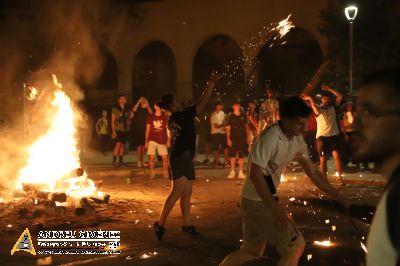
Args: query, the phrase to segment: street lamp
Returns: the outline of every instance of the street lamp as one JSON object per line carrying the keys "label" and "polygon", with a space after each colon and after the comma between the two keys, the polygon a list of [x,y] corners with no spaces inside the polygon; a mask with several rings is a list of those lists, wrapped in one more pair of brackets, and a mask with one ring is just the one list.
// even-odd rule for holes
{"label": "street lamp", "polygon": [[346,17],[349,22],[349,72],[349,92],[352,97],[353,94],[353,22],[355,19],[357,15],[358,9],[357,7],[352,5],[345,8],[345,13]]}

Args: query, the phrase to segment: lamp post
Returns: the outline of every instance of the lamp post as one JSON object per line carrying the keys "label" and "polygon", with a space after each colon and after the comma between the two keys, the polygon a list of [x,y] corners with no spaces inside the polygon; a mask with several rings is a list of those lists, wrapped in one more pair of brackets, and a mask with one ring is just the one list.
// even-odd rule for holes
{"label": "lamp post", "polygon": [[356,6],[349,6],[345,8],[345,13],[346,17],[349,22],[349,92],[352,97],[353,93],[353,23],[357,15],[358,9]]}

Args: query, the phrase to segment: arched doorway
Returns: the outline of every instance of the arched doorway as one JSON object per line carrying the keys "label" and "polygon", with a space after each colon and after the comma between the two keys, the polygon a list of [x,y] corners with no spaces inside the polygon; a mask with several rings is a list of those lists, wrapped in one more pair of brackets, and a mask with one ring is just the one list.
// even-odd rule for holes
{"label": "arched doorway", "polygon": [[212,70],[216,70],[225,74],[221,81],[218,83],[217,92],[222,101],[228,104],[235,98],[240,98],[245,95],[244,80],[244,67],[241,50],[238,44],[230,37],[226,35],[217,35],[208,39],[200,46],[195,55],[193,62],[193,95],[194,99],[199,98],[202,94]]}
{"label": "arched doorway", "polygon": [[265,46],[261,49],[256,58],[255,75],[256,73],[256,86],[254,93],[261,97],[263,96],[266,83],[277,90],[281,96],[285,95],[301,93],[310,79],[321,64],[323,59],[322,53],[318,41],[308,32],[300,28],[294,28],[285,36],[282,45],[276,44],[271,47]]}
{"label": "arched doorway", "polygon": [[132,99],[134,103],[142,96],[147,98],[149,100],[150,104],[160,98],[161,95],[168,92],[176,92],[176,64],[174,56],[170,48],[164,43],[160,41],[154,41],[149,43],[139,51],[134,60],[133,70]]}
{"label": "arched doorway", "polygon": [[[238,44],[231,37],[224,35],[217,35],[208,39],[200,46],[195,55],[193,62],[192,78],[193,98],[197,99],[201,97],[209,77],[212,71],[216,70],[225,75],[217,84],[216,91],[212,98],[213,101],[209,105],[204,115],[200,116],[199,133],[200,138],[198,145],[198,150],[203,153],[206,142],[206,136],[208,136],[210,129],[210,123],[209,118],[212,111],[215,101],[222,101],[225,106],[225,112],[231,112],[231,104],[233,100],[241,100],[246,93],[244,78],[244,65],[242,56],[242,52]],[[242,105],[246,104],[243,100]]]}

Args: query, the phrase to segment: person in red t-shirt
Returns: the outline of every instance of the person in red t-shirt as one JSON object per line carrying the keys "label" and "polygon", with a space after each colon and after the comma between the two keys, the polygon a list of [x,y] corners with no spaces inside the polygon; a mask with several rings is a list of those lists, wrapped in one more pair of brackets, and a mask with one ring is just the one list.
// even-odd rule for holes
{"label": "person in red t-shirt", "polygon": [[163,165],[163,177],[168,179],[168,149],[170,146],[170,140],[167,127],[168,123],[168,116],[162,114],[161,110],[158,103],[155,103],[154,108],[155,112],[147,117],[146,125],[145,144],[145,148],[149,157],[150,178],[155,178],[154,168],[154,164],[156,152],[162,157]]}

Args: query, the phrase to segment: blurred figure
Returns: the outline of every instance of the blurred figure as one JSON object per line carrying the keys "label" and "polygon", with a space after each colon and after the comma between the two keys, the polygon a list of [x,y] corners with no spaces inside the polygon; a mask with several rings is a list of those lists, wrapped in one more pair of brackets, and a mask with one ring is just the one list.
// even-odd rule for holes
{"label": "blurred figure", "polygon": [[343,133],[344,137],[345,145],[344,144],[343,155],[344,155],[342,160],[344,164],[345,168],[350,162],[351,166],[355,165],[358,169],[360,167],[359,163],[354,160],[353,154],[351,149],[353,140],[353,134],[355,130],[354,127],[354,123],[355,113],[353,109],[354,104],[352,102],[349,102],[345,103],[345,110],[341,115],[340,124],[340,128]]}
{"label": "blurred figure", "polygon": [[109,122],[107,116],[107,112],[108,111],[104,110],[102,112],[102,117],[98,119],[98,120],[95,126],[97,135],[99,139],[101,152],[105,155],[106,155],[106,150],[109,138],[110,133],[110,129]]}
{"label": "blurred figure", "polygon": [[196,131],[196,151],[194,155],[193,161],[196,165],[197,164],[201,162],[198,160],[198,147],[200,135],[199,136],[200,123],[201,121],[199,117],[197,116],[194,118],[194,122]]}
{"label": "blurred figure", "polygon": [[[339,152],[340,140],[340,131],[337,122],[336,107],[340,106],[343,97],[342,94],[326,85],[321,86],[322,91],[321,105],[317,106],[311,96],[304,96],[304,99],[309,102],[316,116],[317,126],[317,131],[316,135],[317,143],[317,148],[320,160],[320,166],[321,172],[327,175],[327,160],[329,155],[332,154],[335,164],[336,170],[339,176],[339,179],[342,185],[345,185],[342,178],[342,172]],[[336,96],[335,102],[332,104],[332,94]]]}
{"label": "blurred figure", "polygon": [[229,151],[231,170],[228,178],[232,179],[236,177],[235,169],[236,167],[236,158],[238,161],[239,170],[238,173],[238,179],[244,179],[245,175],[243,171],[244,167],[244,157],[247,152],[250,141],[249,132],[249,127],[247,123],[245,115],[241,112],[241,106],[239,102],[234,102],[232,106],[233,110],[233,113],[230,113],[227,119],[226,135],[227,137],[227,144]]}
{"label": "blurred figure", "polygon": [[[308,120],[306,129],[305,130],[304,134],[304,138],[307,144],[311,161],[315,163],[319,163],[319,158],[316,146],[316,141],[317,123],[316,118],[314,113],[311,113]],[[309,107],[310,103],[306,102]]]}
{"label": "blurred figure", "polygon": [[[212,113],[210,118],[211,130],[211,137],[213,141],[214,160],[213,165],[216,166],[222,165],[223,166],[229,166],[228,157],[228,152],[226,140],[226,115],[223,109],[223,103],[219,101],[215,103],[215,109]],[[220,150],[224,153],[225,162],[223,165],[219,160],[219,152]]]}
{"label": "blurred figure", "polygon": [[266,88],[266,97],[267,97],[265,101],[261,103],[259,113],[259,117],[260,121],[259,124],[258,133],[259,135],[261,131],[278,122],[280,118],[279,113],[279,103],[277,99],[276,98],[276,92],[271,88],[267,85]]}
{"label": "blurred figure", "polygon": [[[111,124],[112,133],[112,137],[115,141],[115,144],[113,152],[113,167],[122,166],[127,166],[123,161],[124,147],[128,137],[127,132],[128,121],[130,118],[129,112],[126,107],[126,98],[123,94],[118,97],[118,105],[112,109]],[[118,158],[118,164],[117,161],[117,156]]]}
{"label": "blurred figure", "polygon": [[400,68],[383,71],[372,74],[364,79],[359,88],[359,95],[356,105],[356,117],[355,124],[356,130],[353,134],[355,153],[356,159],[362,161],[373,161],[378,165],[381,172],[388,182],[378,205],[377,210],[373,219],[368,238],[367,247],[368,252],[366,256],[367,266],[395,266],[400,265],[400,104]]}
{"label": "blurred figure", "polygon": [[140,168],[146,166],[143,160],[144,155],[145,151],[145,141],[146,123],[147,117],[153,113],[146,98],[140,97],[138,101],[134,106],[132,110],[133,116],[131,127],[132,131],[131,129],[132,134],[131,136],[133,148],[137,150],[137,167]]}
{"label": "blurred figure", "polygon": [[145,148],[149,157],[149,163],[150,177],[151,179],[155,177],[154,167],[155,161],[155,155],[157,154],[162,157],[163,169],[163,177],[168,179],[168,149],[170,145],[170,141],[167,127],[168,123],[168,116],[162,114],[160,107],[160,103],[158,102],[154,104],[154,114],[149,114],[147,118],[146,125],[146,130],[145,137],[146,139],[145,144]]}
{"label": "blurred figure", "polygon": [[209,165],[210,163],[209,157],[210,155],[211,147],[213,140],[212,141],[211,129],[211,125],[210,118],[211,114],[209,113],[205,113],[204,117],[205,125],[205,132],[206,136],[205,143],[205,158],[203,162],[201,162],[205,165]]}
{"label": "blurred figure", "polygon": [[248,128],[249,126],[249,132],[250,144],[252,143],[254,138],[257,136],[259,124],[259,115],[257,111],[257,102],[254,100],[252,100],[248,102],[248,109],[246,113]]}

